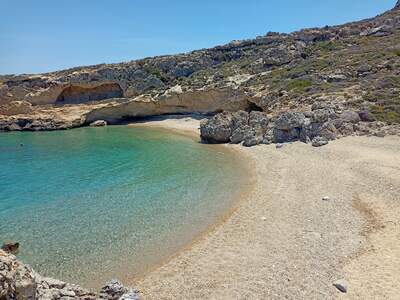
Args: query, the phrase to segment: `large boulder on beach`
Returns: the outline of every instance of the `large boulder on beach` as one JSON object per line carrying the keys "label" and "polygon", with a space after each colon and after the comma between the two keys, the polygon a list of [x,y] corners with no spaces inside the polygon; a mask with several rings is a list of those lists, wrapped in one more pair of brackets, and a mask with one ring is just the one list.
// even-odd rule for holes
{"label": "large boulder on beach", "polygon": [[202,120],[200,124],[200,129],[201,137],[202,141],[210,143],[227,143],[230,141],[230,137],[232,133],[232,128],[233,122],[232,113],[225,112],[216,115],[208,120]]}
{"label": "large boulder on beach", "polygon": [[232,128],[233,132],[234,130],[248,126],[249,122],[249,113],[245,111],[241,110],[240,111],[234,112],[232,115]]}
{"label": "large boulder on beach", "polygon": [[339,118],[343,120],[348,123],[357,123],[361,121],[361,119],[359,113],[356,112],[351,110],[347,110],[340,114]]}
{"label": "large boulder on beach", "polygon": [[230,142],[234,144],[238,144],[244,141],[248,135],[251,130],[251,127],[248,125],[244,125],[234,129],[230,138]]}
{"label": "large boulder on beach", "polygon": [[277,117],[275,121],[275,128],[279,130],[283,130],[288,131],[294,128],[302,128],[305,122],[305,117],[303,113],[299,112],[284,112]]}

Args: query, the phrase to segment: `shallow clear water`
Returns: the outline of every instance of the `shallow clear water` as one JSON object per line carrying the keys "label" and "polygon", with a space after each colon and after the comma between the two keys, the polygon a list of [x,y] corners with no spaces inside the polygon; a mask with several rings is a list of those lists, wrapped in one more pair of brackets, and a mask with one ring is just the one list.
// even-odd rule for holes
{"label": "shallow clear water", "polygon": [[146,128],[132,128],[124,126],[114,126],[103,128],[83,128],[66,131],[27,133],[0,133],[0,241],[17,241],[21,243],[20,259],[30,264],[44,275],[83,284],[88,287],[97,287],[111,278],[129,279],[161,261],[189,242],[228,211],[237,195],[242,179],[239,165],[230,152],[221,152],[221,147],[202,145],[188,137],[161,130]]}

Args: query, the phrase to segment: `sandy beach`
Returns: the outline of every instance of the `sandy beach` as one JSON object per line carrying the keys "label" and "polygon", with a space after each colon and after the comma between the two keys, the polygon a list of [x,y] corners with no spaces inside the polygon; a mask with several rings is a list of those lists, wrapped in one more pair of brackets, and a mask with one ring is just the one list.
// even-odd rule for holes
{"label": "sandy beach", "polygon": [[[244,153],[255,165],[257,177],[253,191],[243,199],[239,207],[228,220],[186,250],[134,283],[145,299],[395,299],[398,295],[400,283],[400,198],[400,137],[347,137],[330,143],[327,147],[316,148],[299,142],[284,145],[282,149],[276,149],[275,145],[266,145],[249,148],[233,145],[228,146]],[[198,134],[199,119],[184,118],[158,120],[133,126],[159,126]],[[342,294],[332,284],[341,278],[348,282],[348,293]]]}

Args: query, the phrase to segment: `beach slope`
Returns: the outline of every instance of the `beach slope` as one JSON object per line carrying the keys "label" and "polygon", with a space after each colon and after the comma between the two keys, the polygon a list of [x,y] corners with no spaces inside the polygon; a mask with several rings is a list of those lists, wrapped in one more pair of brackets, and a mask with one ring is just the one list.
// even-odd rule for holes
{"label": "beach slope", "polygon": [[[398,245],[400,214],[400,140],[396,137],[348,137],[332,142],[327,147],[315,148],[299,142],[285,145],[279,149],[272,145],[248,148],[234,146],[252,160],[256,168],[257,182],[252,192],[242,201],[240,206],[226,222],[166,263],[135,283],[145,299],[359,299],[391,299],[398,294],[400,262],[400,254]],[[332,284],[341,278],[348,282],[347,294],[340,293]],[[157,125],[183,129],[182,120],[168,120]],[[186,129],[196,130],[192,119]]]}

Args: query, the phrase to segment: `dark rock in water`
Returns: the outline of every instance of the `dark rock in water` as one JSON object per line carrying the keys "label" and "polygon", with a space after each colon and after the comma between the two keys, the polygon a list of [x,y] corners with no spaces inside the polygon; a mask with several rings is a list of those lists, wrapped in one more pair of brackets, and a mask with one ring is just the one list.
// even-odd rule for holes
{"label": "dark rock in water", "polygon": [[104,120],[98,120],[96,121],[95,121],[91,123],[90,124],[91,127],[98,127],[107,126],[107,122]]}
{"label": "dark rock in water", "polygon": [[212,143],[227,143],[230,141],[230,137],[232,133],[232,127],[233,123],[232,118],[232,114],[225,112],[216,115],[208,120],[202,120],[200,124],[201,139],[205,142]]}
{"label": "dark rock in water", "polygon": [[312,146],[316,147],[320,147],[328,144],[329,143],[327,139],[323,137],[315,137],[312,141]]}
{"label": "dark rock in water", "polygon": [[126,293],[128,292],[128,289],[122,285],[122,283],[115,279],[114,279],[109,282],[100,290],[99,299],[110,300],[117,300]]}
{"label": "dark rock in water", "polygon": [[10,242],[12,243],[6,243],[2,245],[1,249],[6,252],[11,254],[15,254],[18,253],[19,248],[20,244],[18,242],[14,243]]}

